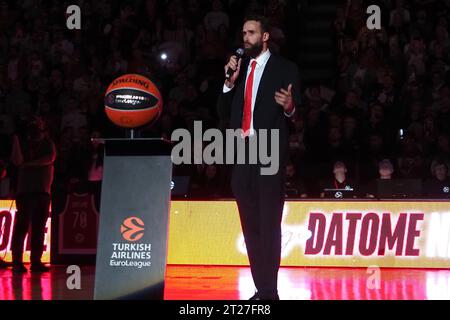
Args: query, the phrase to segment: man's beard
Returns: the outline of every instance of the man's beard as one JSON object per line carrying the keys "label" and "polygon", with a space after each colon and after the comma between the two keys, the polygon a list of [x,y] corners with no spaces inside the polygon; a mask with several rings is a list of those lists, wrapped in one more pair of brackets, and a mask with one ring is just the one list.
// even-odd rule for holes
{"label": "man's beard", "polygon": [[263,49],[263,43],[261,42],[262,43],[257,43],[253,45],[250,45],[250,47],[245,47],[245,54],[250,57],[253,58],[254,58],[258,57],[261,53]]}

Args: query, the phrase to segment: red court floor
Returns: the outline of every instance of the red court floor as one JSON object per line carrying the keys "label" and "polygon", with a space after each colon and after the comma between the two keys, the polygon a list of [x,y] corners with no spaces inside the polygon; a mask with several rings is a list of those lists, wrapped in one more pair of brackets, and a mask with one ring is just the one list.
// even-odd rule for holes
{"label": "red court floor", "polygon": [[[382,269],[380,275],[379,289],[369,289],[367,284],[370,276],[365,269],[335,268],[281,268],[279,275],[279,284],[280,298],[286,300],[438,300],[450,300],[450,270],[398,269]],[[245,300],[254,294],[253,284],[249,268],[243,267],[188,266],[167,266],[165,300]],[[92,299],[93,294],[95,267],[82,267],[81,290],[68,290],[66,284],[67,276],[65,267],[57,266],[49,273],[38,275],[29,273],[22,276],[12,274],[10,270],[0,270],[0,300],[17,300],[22,299],[55,300]]]}

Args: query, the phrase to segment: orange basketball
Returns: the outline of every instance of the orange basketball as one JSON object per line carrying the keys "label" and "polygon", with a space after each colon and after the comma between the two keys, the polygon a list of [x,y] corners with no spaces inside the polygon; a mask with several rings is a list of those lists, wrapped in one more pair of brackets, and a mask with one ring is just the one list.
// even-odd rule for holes
{"label": "orange basketball", "polygon": [[105,111],[109,119],[118,126],[126,128],[136,128],[141,127],[149,123],[157,120],[162,112],[163,104],[161,93],[151,80],[145,77],[137,74],[127,74],[115,79],[108,88],[105,95]]}

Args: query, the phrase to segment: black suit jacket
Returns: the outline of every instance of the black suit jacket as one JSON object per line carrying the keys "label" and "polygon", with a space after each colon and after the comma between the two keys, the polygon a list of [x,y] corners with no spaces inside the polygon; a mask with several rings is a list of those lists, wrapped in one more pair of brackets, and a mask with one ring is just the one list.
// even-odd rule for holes
{"label": "black suit jacket", "polygon": [[[292,89],[294,102],[297,109],[295,115],[298,115],[298,107],[300,103],[300,88],[298,68],[295,64],[285,59],[278,55],[272,53],[265,67],[258,90],[253,113],[253,125],[255,130],[264,129],[279,129],[280,137],[279,145],[280,159],[280,168],[284,168],[288,153],[288,138],[289,134],[288,125],[289,118],[285,115],[283,107],[275,102],[275,92],[283,88],[286,90],[290,84],[294,85]],[[221,119],[230,119],[226,128],[235,129],[241,128],[242,124],[245,85],[248,66],[251,59],[247,59],[242,62],[239,78],[236,81],[234,88],[229,92],[220,94],[218,101],[218,114]],[[270,131],[268,135],[270,138]]]}

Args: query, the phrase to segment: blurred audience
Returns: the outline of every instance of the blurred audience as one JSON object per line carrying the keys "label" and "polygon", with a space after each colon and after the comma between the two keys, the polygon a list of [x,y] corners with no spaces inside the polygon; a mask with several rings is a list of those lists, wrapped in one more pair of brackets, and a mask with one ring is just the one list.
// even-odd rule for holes
{"label": "blurred audience", "polygon": [[[55,167],[54,189],[68,188],[69,181],[77,179],[89,182],[92,192],[98,192],[102,174],[102,145],[89,141],[90,137],[123,137],[125,133],[110,123],[103,111],[103,95],[111,80],[125,73],[139,73],[150,78],[157,84],[166,100],[164,111],[156,126],[142,129],[142,136],[162,136],[168,138],[176,128],[192,129],[194,120],[202,120],[204,128],[224,128],[224,120],[215,113],[216,98],[223,86],[223,64],[241,42],[241,20],[246,14],[256,11],[267,15],[272,25],[272,50],[298,60],[298,42],[302,39],[291,29],[299,24],[300,12],[308,1],[279,0],[226,1],[222,0],[181,0],[78,1],[83,13],[82,31],[70,31],[65,28],[64,13],[67,3],[58,1],[14,1],[0,0],[0,122],[1,158],[7,171],[2,183],[2,195],[15,196],[17,168],[7,156],[13,135],[22,135],[28,119],[37,114],[48,124],[50,136],[57,148]],[[450,3],[446,1],[421,1],[381,0],[375,1],[382,9],[382,30],[368,30],[366,8],[373,2],[361,0],[339,1],[333,28],[335,34],[337,74],[333,85],[306,82],[302,88],[304,98],[291,125],[289,140],[291,164],[287,168],[286,190],[297,190],[289,197],[318,197],[323,190],[319,182],[328,178],[328,168],[338,161],[344,161],[346,169],[338,168],[334,178],[339,186],[348,179],[345,169],[352,173],[352,186],[368,186],[379,178],[380,161],[389,158],[397,178],[420,179],[426,181],[423,194],[431,197],[440,183],[434,168],[432,176],[428,169],[437,157],[446,163],[450,163],[450,50],[449,21]],[[229,196],[229,169],[225,166],[190,166],[192,193],[207,197]],[[335,187],[331,178],[327,187]]]}

